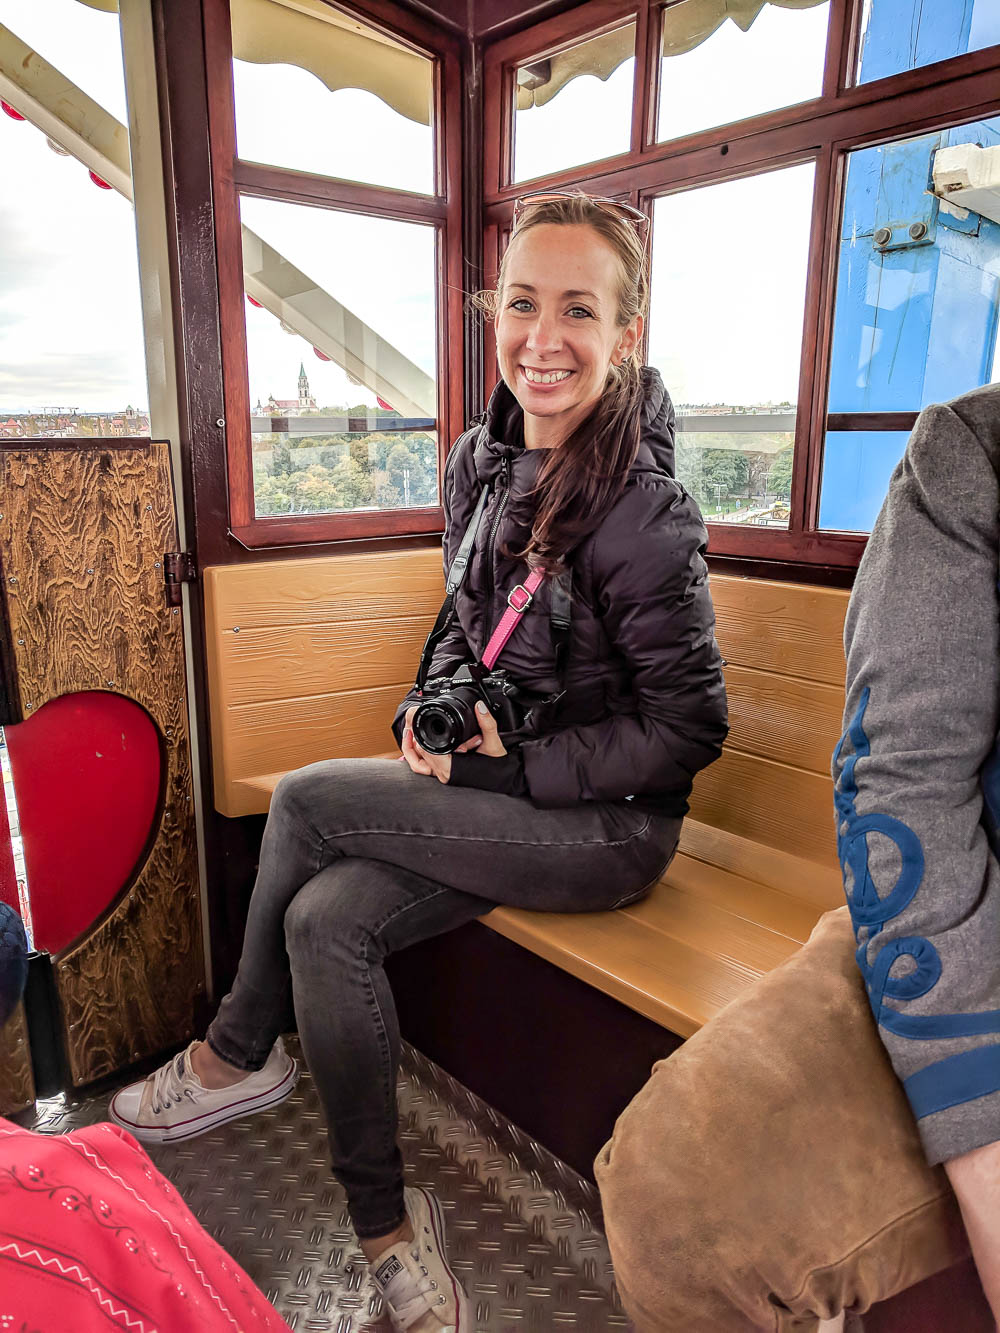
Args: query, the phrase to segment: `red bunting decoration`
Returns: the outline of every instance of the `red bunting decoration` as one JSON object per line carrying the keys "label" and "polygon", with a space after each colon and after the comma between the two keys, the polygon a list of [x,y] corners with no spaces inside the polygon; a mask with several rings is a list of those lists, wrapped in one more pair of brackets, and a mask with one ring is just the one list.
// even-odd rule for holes
{"label": "red bunting decoration", "polygon": [[328,362],[332,359],[314,345],[313,350],[317,358],[324,362]]}
{"label": "red bunting decoration", "polygon": [[5,101],[0,100],[0,109],[11,118],[17,121],[24,121],[25,117]]}
{"label": "red bunting decoration", "polygon": [[89,171],[89,176],[92,182],[101,189],[108,190],[112,188],[110,184],[104,180],[93,171]]}
{"label": "red bunting decoration", "polygon": [[387,411],[395,411],[395,409],[387,402],[379,396],[377,394],[376,397],[378,406]]}

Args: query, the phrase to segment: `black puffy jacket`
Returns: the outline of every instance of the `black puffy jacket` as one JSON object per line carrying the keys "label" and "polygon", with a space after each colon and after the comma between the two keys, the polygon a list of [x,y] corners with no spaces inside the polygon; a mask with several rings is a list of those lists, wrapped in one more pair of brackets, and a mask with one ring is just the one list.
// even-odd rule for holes
{"label": "black puffy jacket", "polygon": [[[645,808],[672,815],[684,815],[694,774],[717,758],[728,730],[725,691],[703,556],[708,537],[696,503],[674,478],[674,410],[657,371],[645,368],[641,443],[624,491],[600,525],[572,552],[572,625],[564,693],[543,735],[521,742],[516,760],[524,775],[516,788],[491,782],[493,768],[507,761],[472,754],[454,758],[451,783],[523,791],[539,806],[554,807],[633,797]],[[524,449],[522,410],[502,380],[492,395],[484,421],[462,434],[449,455],[444,480],[444,565],[447,572],[484,485],[493,485],[465,580],[457,595],[452,626],[435,651],[429,676],[450,675],[460,664],[478,659],[504,611],[509,591],[528,576],[527,563],[505,556],[502,548],[523,549],[531,526],[530,492],[544,451]],[[549,586],[544,581],[497,662],[518,681],[544,694],[559,688],[549,614]],[[420,699],[413,689],[398,709],[393,729],[399,741],[406,708]]]}

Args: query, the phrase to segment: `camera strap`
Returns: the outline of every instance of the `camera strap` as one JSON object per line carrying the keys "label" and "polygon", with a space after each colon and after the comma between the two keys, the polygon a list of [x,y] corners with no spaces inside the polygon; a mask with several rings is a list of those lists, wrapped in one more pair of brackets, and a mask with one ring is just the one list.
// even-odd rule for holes
{"label": "camera strap", "polygon": [[[466,576],[478,531],[488,500],[490,488],[487,484],[483,489],[447,576],[445,598],[423,648],[415,684],[421,690],[427,679],[434,650],[449,628],[454,615],[455,596]],[[493,633],[481,659],[484,666],[490,671],[545,578],[543,571],[535,569],[507,595],[507,608]],[[561,697],[569,643],[571,619],[571,571],[567,568],[551,580],[550,622],[556,654],[556,671],[560,684],[560,691],[554,698]]]}
{"label": "camera strap", "polygon": [[418,689],[422,689],[428,674],[434,650],[450,626],[454,613],[454,598],[466,575],[474,547],[476,537],[490,493],[490,488],[487,484],[482,491],[468,526],[448,572],[446,583],[446,595],[435,622],[424,644],[415,684]]}

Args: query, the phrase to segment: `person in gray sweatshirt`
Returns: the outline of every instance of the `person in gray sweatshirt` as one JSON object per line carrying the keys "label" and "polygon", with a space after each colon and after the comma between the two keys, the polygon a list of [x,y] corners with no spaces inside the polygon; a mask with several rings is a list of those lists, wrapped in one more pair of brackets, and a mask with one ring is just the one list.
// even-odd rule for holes
{"label": "person in gray sweatshirt", "polygon": [[[845,623],[847,663],[844,733],[833,758],[835,823],[848,905],[823,916],[805,947],[734,1000],[665,1061],[624,1111],[595,1165],[618,1288],[638,1333],[818,1333],[955,1263],[972,1252],[995,1318],[1000,1318],[1000,869],[995,852],[1000,811],[1000,387],[999,383],[921,412],[860,564]],[[967,1333],[990,1325],[972,1306],[955,1309],[953,1327]]]}
{"label": "person in gray sweatshirt", "polygon": [[958,1197],[981,1277],[995,1314],[1000,1316],[1000,869],[995,854],[998,811],[996,759],[1000,688],[1000,615],[998,611],[998,565],[1000,561],[1000,383],[921,412],[860,565],[844,628],[847,659],[845,734],[833,757],[838,846],[861,971],[879,1033],[911,1107],[929,1164],[943,1163]]}

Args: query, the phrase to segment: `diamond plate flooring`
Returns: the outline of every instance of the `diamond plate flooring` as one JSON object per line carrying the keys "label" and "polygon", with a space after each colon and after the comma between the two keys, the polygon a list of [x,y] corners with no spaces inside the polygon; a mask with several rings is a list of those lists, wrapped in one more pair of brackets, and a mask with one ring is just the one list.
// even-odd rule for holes
{"label": "diamond plate flooring", "polygon": [[[418,1052],[405,1046],[398,1088],[402,1147],[408,1184],[426,1184],[436,1191],[446,1215],[449,1255],[470,1297],[478,1333],[537,1333],[565,1328],[593,1333],[631,1328],[615,1292],[608,1249],[600,1225],[596,1189]],[[389,1325],[348,1220],[345,1197],[328,1168],[323,1113],[311,1079],[305,1069],[294,1094],[281,1106],[181,1144],[151,1147],[150,1154],[210,1233],[242,1265],[297,1333],[388,1333]],[[77,1102],[60,1097],[38,1102],[32,1129],[58,1133],[106,1118],[108,1092]],[[296,1038],[286,1038],[290,1052],[302,1061]]]}

